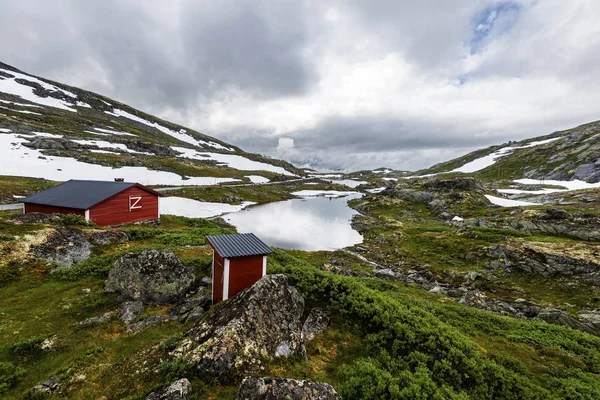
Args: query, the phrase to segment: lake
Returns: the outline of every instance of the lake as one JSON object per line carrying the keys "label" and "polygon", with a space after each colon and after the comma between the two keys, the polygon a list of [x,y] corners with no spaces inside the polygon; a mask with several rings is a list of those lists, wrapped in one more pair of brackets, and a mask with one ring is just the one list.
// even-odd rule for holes
{"label": "lake", "polygon": [[359,198],[361,194],[354,194],[343,197],[334,198],[318,197],[313,197],[276,202],[248,208],[241,211],[223,215],[225,220],[236,227],[240,233],[254,233],[267,244],[285,249],[293,249],[310,251],[323,250],[335,250],[363,242],[362,236],[350,226],[351,218],[358,213],[349,207],[346,203],[352,199]]}

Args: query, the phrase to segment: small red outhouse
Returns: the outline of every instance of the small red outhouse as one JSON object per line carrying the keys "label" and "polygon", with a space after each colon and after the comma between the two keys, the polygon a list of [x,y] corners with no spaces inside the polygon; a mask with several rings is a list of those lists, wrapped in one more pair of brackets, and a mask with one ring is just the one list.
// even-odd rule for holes
{"label": "small red outhouse", "polygon": [[208,244],[213,248],[212,281],[212,292],[213,304],[232,297],[255,283],[266,275],[267,255],[273,253],[272,249],[252,233],[234,234],[211,236],[207,236]]}
{"label": "small red outhouse", "polygon": [[70,180],[61,184],[35,194],[24,199],[24,213],[40,212],[50,214],[56,213],[81,215],[88,221],[92,221],[101,226],[108,226],[159,219],[159,197],[163,197],[162,194],[140,184],[118,181]]}

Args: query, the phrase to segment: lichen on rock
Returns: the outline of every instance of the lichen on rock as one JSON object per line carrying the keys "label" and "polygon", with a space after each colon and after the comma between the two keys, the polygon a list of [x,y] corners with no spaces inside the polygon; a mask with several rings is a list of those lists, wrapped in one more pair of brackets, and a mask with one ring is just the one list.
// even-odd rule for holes
{"label": "lichen on rock", "polygon": [[306,356],[302,335],[302,325],[300,321],[304,307],[304,300],[295,288],[290,286],[285,275],[266,275],[255,284],[231,299],[215,306],[210,314],[187,332],[184,341],[172,352],[173,356],[178,357],[193,365],[199,375],[216,377],[224,381],[249,374],[256,374],[263,370],[263,364],[279,356]]}
{"label": "lichen on rock", "polygon": [[178,258],[170,251],[145,250],[137,254],[128,254],[117,260],[109,273],[105,286],[105,293],[120,293],[123,300],[141,301],[145,304],[163,304],[174,303],[181,299],[193,284],[195,278],[192,268],[184,266]]}
{"label": "lichen on rock", "polygon": [[293,379],[248,377],[243,380],[238,393],[237,400],[277,400],[281,399],[292,400],[337,400],[341,399],[332,386],[326,383]]}

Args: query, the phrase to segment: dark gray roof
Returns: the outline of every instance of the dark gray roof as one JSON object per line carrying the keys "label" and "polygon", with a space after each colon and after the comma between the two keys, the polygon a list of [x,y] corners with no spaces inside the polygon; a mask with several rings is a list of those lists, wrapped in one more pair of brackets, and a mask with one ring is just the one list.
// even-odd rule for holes
{"label": "dark gray roof", "polygon": [[138,184],[127,182],[99,181],[85,180],[70,180],[63,183],[25,198],[22,202],[85,210],[98,203],[128,188]]}
{"label": "dark gray roof", "polygon": [[207,236],[207,240],[211,243],[217,252],[223,257],[227,258],[257,255],[264,255],[273,253],[273,250],[252,233],[248,233],[244,234],[233,234],[213,236]]}

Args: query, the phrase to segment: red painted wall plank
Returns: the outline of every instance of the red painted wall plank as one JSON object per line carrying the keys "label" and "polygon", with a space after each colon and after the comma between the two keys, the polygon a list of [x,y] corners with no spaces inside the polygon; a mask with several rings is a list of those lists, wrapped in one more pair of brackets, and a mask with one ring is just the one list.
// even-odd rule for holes
{"label": "red painted wall plank", "polygon": [[[155,219],[159,217],[158,200],[157,196],[137,187],[131,187],[100,203],[90,208],[90,219],[94,221],[97,225],[107,226]],[[142,207],[130,210],[130,196],[141,198],[137,205]]]}
{"label": "red painted wall plank", "polygon": [[249,256],[245,257],[230,258],[229,296],[230,298],[257,282],[262,276],[263,256]]}

